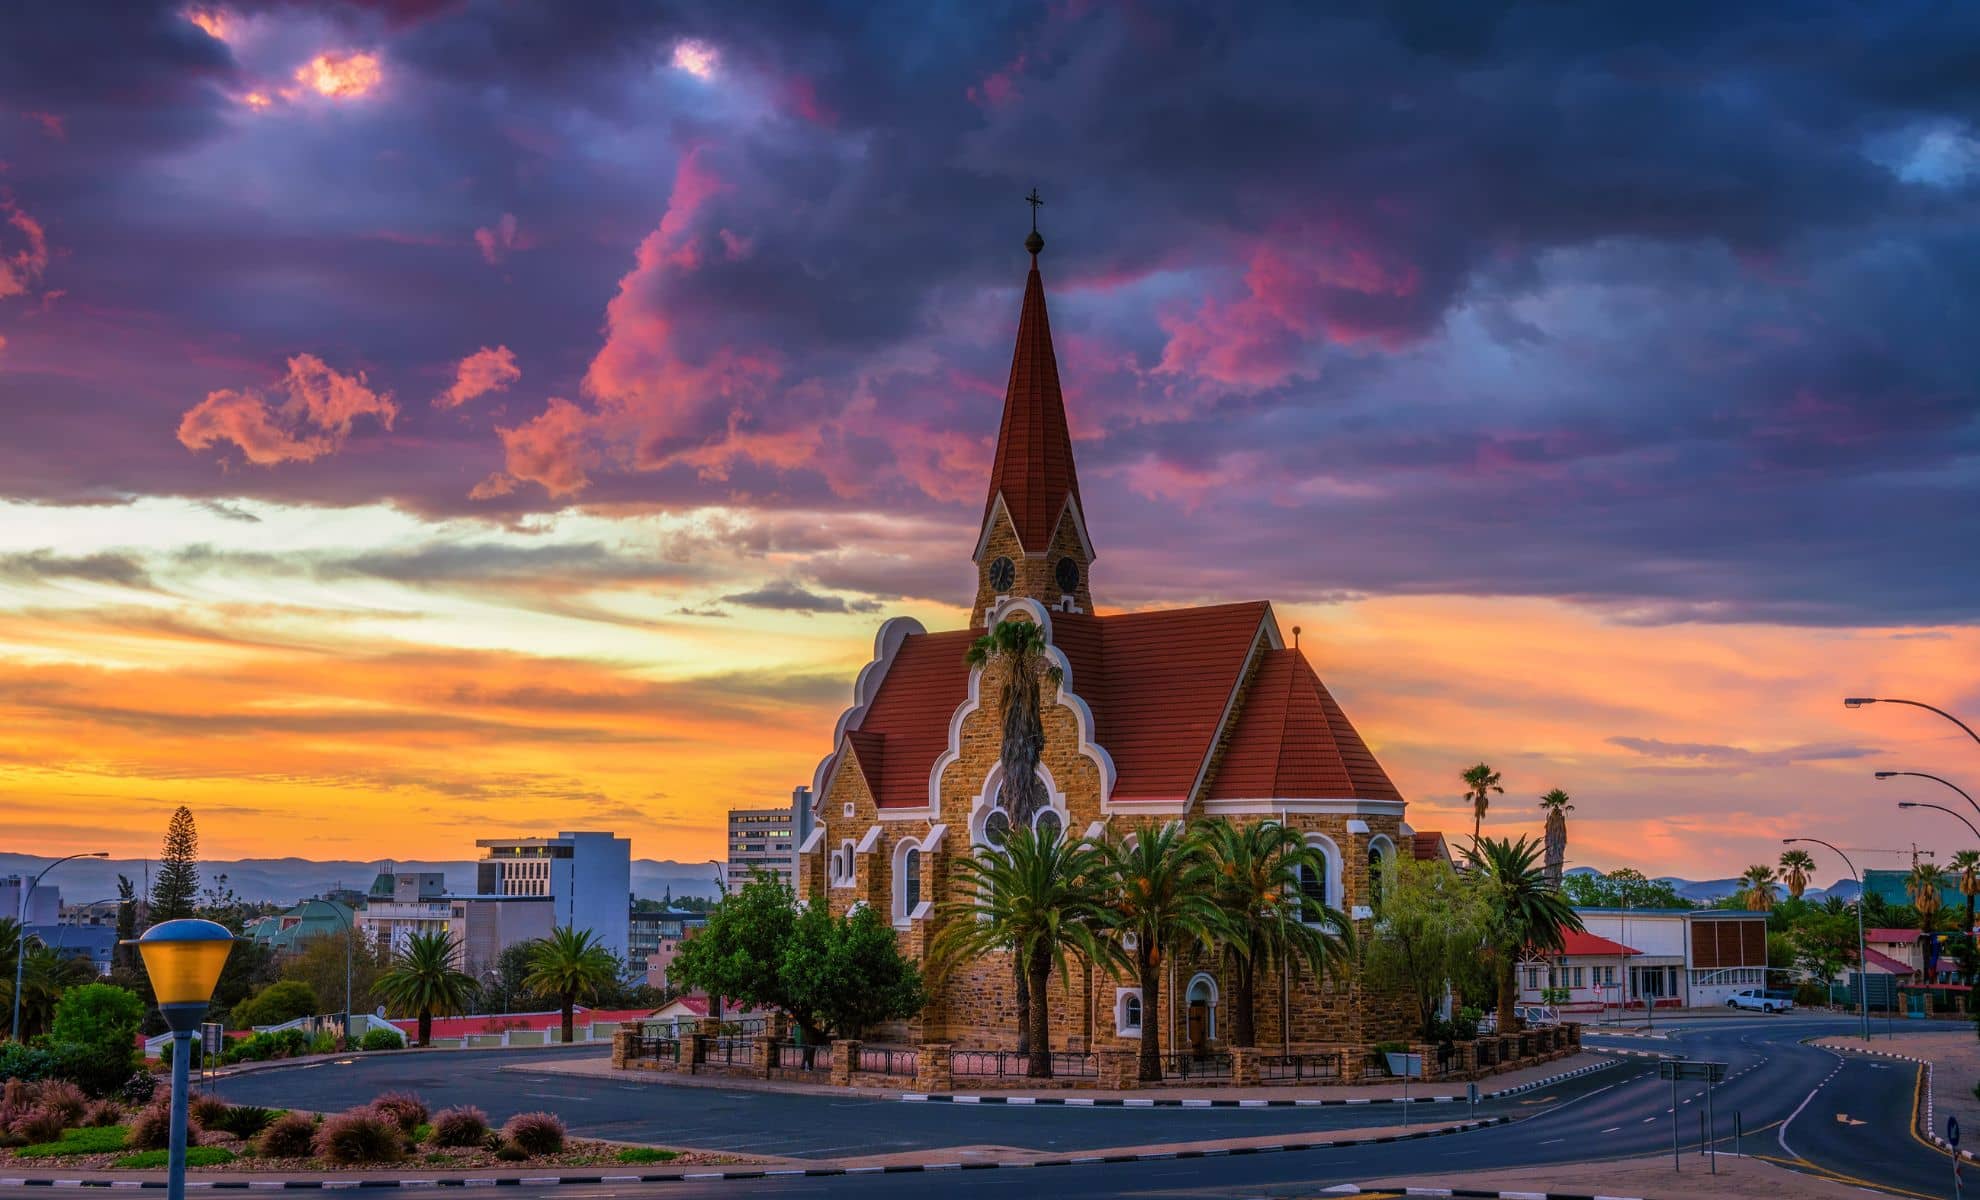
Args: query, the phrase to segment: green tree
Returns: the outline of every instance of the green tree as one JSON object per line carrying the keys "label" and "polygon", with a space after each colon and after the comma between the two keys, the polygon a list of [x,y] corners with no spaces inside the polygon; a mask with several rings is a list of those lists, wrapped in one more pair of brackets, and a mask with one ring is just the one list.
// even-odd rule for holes
{"label": "green tree", "polygon": [[[1353,956],[1353,926],[1345,915],[1323,903],[1328,870],[1324,852],[1307,844],[1300,831],[1270,820],[1240,824],[1219,817],[1200,824],[1203,852],[1210,866],[1212,897],[1222,911],[1225,928],[1220,940],[1231,984],[1230,1045],[1254,1047],[1259,973],[1273,965],[1305,961],[1316,982],[1345,975]],[[1303,877],[1312,889],[1301,887]]]}
{"label": "green tree", "polygon": [[855,1037],[879,1022],[912,1017],[927,1003],[920,971],[900,954],[895,932],[874,908],[862,907],[835,919],[823,903],[810,905],[798,914],[778,964],[785,1009],[809,1043],[822,1043],[832,1036]]}
{"label": "green tree", "polygon": [[139,901],[136,895],[136,883],[120,873],[117,878],[118,904],[115,930],[117,942],[112,951],[113,970],[128,974],[138,968],[138,956],[134,941],[138,934],[137,926]]}
{"label": "green tree", "polygon": [[1619,868],[1604,875],[1590,872],[1564,873],[1561,884],[1562,890],[1573,906],[1593,908],[1682,909],[1693,907],[1667,881],[1650,879],[1634,868]]}
{"label": "green tree", "polygon": [[1798,901],[1802,899],[1816,866],[1814,859],[1807,851],[1797,848],[1791,848],[1782,853],[1779,860],[1780,879],[1787,887],[1790,897]]}
{"label": "green tree", "polygon": [[1545,826],[1546,866],[1544,871],[1550,884],[1558,888],[1562,880],[1567,842],[1566,812],[1574,810],[1568,793],[1559,788],[1554,788],[1540,797],[1539,804],[1546,811]]}
{"label": "green tree", "polygon": [[1121,957],[1130,965],[1140,989],[1144,1017],[1140,1025],[1139,1080],[1158,1083],[1162,1078],[1159,1010],[1162,973],[1167,957],[1192,946],[1208,953],[1220,935],[1231,928],[1215,896],[1215,876],[1202,848],[1201,835],[1174,821],[1146,826],[1131,837],[1099,841],[1108,892],[1109,924]]}
{"label": "green tree", "polygon": [[[1045,742],[1041,713],[1039,664],[1047,646],[1041,629],[1028,619],[1007,619],[973,642],[965,658],[972,667],[983,667],[993,660],[1004,660],[1010,669],[999,698],[1002,732],[1000,760],[1003,770],[999,801],[1014,826],[1029,826],[1035,813],[1050,801],[1037,770]],[[1054,667],[1045,674],[1055,683],[1059,672]]]}
{"label": "green tree", "polygon": [[193,917],[197,908],[200,879],[198,865],[198,838],[193,816],[189,808],[181,805],[172,814],[164,840],[158,871],[152,883],[149,917],[153,923]]}
{"label": "green tree", "polygon": [[1062,982],[1069,979],[1073,954],[1113,972],[1120,966],[1120,951],[1106,933],[1114,919],[1108,903],[1104,853],[1087,839],[1061,837],[1053,829],[1035,833],[1028,825],[1014,825],[1002,848],[987,846],[955,864],[961,896],[944,902],[938,913],[943,921],[931,947],[931,961],[938,978],[962,963],[1004,951],[1014,954],[1025,972],[1030,995],[1027,1075],[1036,1078],[1051,1078],[1048,983],[1056,966]]}
{"label": "green tree", "polygon": [[493,967],[482,973],[478,981],[482,987],[482,1001],[485,1011],[516,1012],[538,1011],[550,1005],[552,998],[538,995],[523,983],[530,973],[529,959],[533,949],[533,942],[519,942],[504,948]]}
{"label": "green tree", "polygon": [[679,953],[669,967],[669,982],[686,991],[700,990],[712,997],[750,1007],[775,1008],[794,1015],[794,1003],[785,989],[781,964],[798,916],[794,890],[771,875],[757,870],[743,885],[724,896],[710,911],[707,924],[682,942]]}
{"label": "green tree", "polygon": [[94,967],[88,958],[73,951],[48,946],[30,937],[25,962],[22,967],[21,1002],[21,1030],[24,1038],[30,1038],[47,1030],[60,1000],[70,989],[94,982],[97,977]]}
{"label": "green tree", "polygon": [[280,1024],[321,1011],[317,995],[308,984],[299,980],[279,980],[265,987],[249,998],[233,1006],[229,1015],[229,1022],[236,1029]]}
{"label": "green tree", "polygon": [[1476,873],[1462,874],[1442,858],[1421,862],[1398,855],[1385,865],[1378,925],[1364,947],[1364,968],[1372,982],[1410,994],[1416,1006],[1419,1033],[1426,1041],[1435,1038],[1438,1008],[1448,986],[1461,983],[1476,973],[1480,947],[1488,942],[1492,929],[1492,912]]}
{"label": "green tree", "polygon": [[1786,935],[1793,954],[1793,965],[1813,978],[1828,984],[1845,970],[1853,968],[1857,962],[1858,932],[1854,916],[1817,910],[1811,912]]}
{"label": "green tree", "polygon": [[556,997],[561,1012],[563,1041],[568,1044],[574,1037],[574,1010],[578,1001],[594,999],[600,990],[616,982],[619,963],[589,930],[577,930],[567,926],[555,928],[549,936],[535,942],[530,959],[531,970],[524,982],[535,991]]}
{"label": "green tree", "polygon": [[421,1047],[430,1045],[432,1018],[436,1015],[451,1015],[467,1011],[476,993],[475,981],[455,967],[460,945],[450,932],[438,931],[411,934],[404,949],[394,956],[391,968],[379,979],[375,989],[402,1012],[411,1012],[418,1018],[417,1041]]}
{"label": "green tree", "polygon": [[[360,932],[341,929],[305,940],[296,949],[279,960],[278,978],[306,984],[324,1009],[342,1012],[346,997],[346,949],[349,945],[350,1004],[353,1011],[367,1012],[381,995],[375,988],[391,962],[389,953],[381,954],[378,944]],[[247,947],[237,944],[236,956]]]}
{"label": "green tree", "polygon": [[1963,981],[1970,989],[1980,968],[1980,954],[1975,953],[1975,936],[1976,898],[1980,896],[1980,850],[1962,850],[1955,853],[1949,863],[1949,870],[1957,876],[1958,889],[1964,899],[1964,921],[1961,927],[1959,945],[1965,946],[1965,952],[1957,955]]}
{"label": "green tree", "polygon": [[1583,929],[1581,919],[1558,890],[1548,885],[1539,862],[1542,848],[1523,836],[1516,843],[1507,839],[1486,839],[1472,852],[1471,866],[1478,871],[1491,914],[1489,948],[1498,984],[1498,1027],[1507,1033],[1515,1029],[1516,967],[1523,955],[1557,953],[1562,949],[1565,932]]}
{"label": "green tree", "polygon": [[[278,979],[280,974],[273,949],[264,943],[243,939],[236,941],[223,968],[212,999],[214,1011],[227,1011]],[[150,996],[148,975],[146,981],[146,996]]]}
{"label": "green tree", "polygon": [[1500,774],[1482,761],[1460,773],[1461,778],[1467,789],[1466,798],[1472,805],[1474,813],[1474,831],[1473,846],[1475,851],[1481,834],[1482,821],[1488,810],[1491,794],[1503,794],[1504,789],[1500,784]]}
{"label": "green tree", "polygon": [[125,1082],[132,1075],[135,1039],[144,1017],[145,1004],[136,994],[124,988],[105,983],[85,983],[67,989],[55,1007],[48,1041],[72,1056],[69,1072],[77,1083],[94,1095],[103,1095]]}
{"label": "green tree", "polygon": [[1753,864],[1748,867],[1739,878],[1737,896],[1739,903],[1749,911],[1771,911],[1778,899],[1774,868],[1765,864]]}
{"label": "green tree", "polygon": [[21,926],[17,918],[10,916],[0,916],[0,1004],[10,1015],[11,1011],[20,940]]}

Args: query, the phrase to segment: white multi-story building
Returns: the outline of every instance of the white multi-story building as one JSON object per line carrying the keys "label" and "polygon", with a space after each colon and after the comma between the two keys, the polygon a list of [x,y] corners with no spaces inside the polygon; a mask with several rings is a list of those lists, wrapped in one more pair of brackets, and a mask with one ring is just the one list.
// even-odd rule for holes
{"label": "white multi-story building", "polygon": [[439,872],[394,873],[381,871],[375,879],[358,918],[359,927],[368,941],[390,954],[402,953],[414,934],[450,932],[450,907],[444,874]]}
{"label": "white multi-story building", "polygon": [[476,839],[483,855],[477,864],[476,899],[542,897],[549,900],[551,925],[591,931],[598,942],[624,962],[629,953],[630,841],[607,832],[561,832],[554,837]]}
{"label": "white multi-story building", "polygon": [[459,895],[448,892],[444,875],[437,872],[379,873],[358,919],[360,931],[371,941],[390,953],[404,952],[413,934],[451,933],[457,945],[456,967],[479,979],[496,967],[502,952],[512,945],[548,935],[552,928],[553,898],[546,894]]}
{"label": "white multi-story building", "polygon": [[59,888],[53,884],[43,883],[33,886],[24,915],[22,911],[22,894],[29,888],[30,876],[16,875],[0,879],[0,915],[18,920],[27,925],[56,925],[60,915],[60,899]]}

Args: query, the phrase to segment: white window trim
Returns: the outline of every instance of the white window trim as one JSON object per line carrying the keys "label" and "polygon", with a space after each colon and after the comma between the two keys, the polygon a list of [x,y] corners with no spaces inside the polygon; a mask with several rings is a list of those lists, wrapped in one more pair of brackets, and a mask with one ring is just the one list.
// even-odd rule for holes
{"label": "white window trim", "polygon": [[922,900],[919,893],[910,898],[905,892],[907,855],[911,852],[921,854],[920,870],[925,873],[927,866],[927,854],[921,839],[903,837],[897,843],[892,854],[890,919],[897,928],[907,928],[927,902]]}
{"label": "white window trim", "polygon": [[[1116,1025],[1116,1035],[1123,1038],[1139,1038],[1143,1033],[1143,1023],[1147,1018],[1142,1000],[1141,988],[1117,988],[1114,1006],[1114,1017]],[[1125,1021],[1127,1004],[1130,999],[1134,1001],[1138,1010],[1138,1020],[1131,1027]]]}
{"label": "white window trim", "polygon": [[851,839],[844,839],[828,858],[829,885],[838,888],[848,888],[854,886],[856,879],[856,870],[854,866],[855,844]]}
{"label": "white window trim", "polygon": [[1338,910],[1343,907],[1344,889],[1342,873],[1344,862],[1338,845],[1326,834],[1315,831],[1309,831],[1303,834],[1306,845],[1324,850],[1328,864],[1323,892],[1327,906]]}
{"label": "white window trim", "polygon": [[[992,765],[978,794],[972,800],[968,827],[971,847],[984,848],[990,845],[984,838],[984,828],[990,814],[994,809],[1003,774],[1002,764]],[[1034,815],[1032,826],[1035,833],[1037,816],[1046,811],[1053,811],[1060,820],[1061,836],[1067,836],[1072,828],[1065,795],[1048,769],[1041,762],[1036,769],[1036,774],[1045,785],[1048,801],[1047,806]]]}
{"label": "white window trim", "polygon": [[1184,985],[1183,994],[1185,1008],[1195,1002],[1189,998],[1199,982],[1208,986],[1206,1040],[1216,1040],[1218,1036],[1217,1025],[1218,1012],[1220,1004],[1220,989],[1214,976],[1207,972],[1198,972]]}

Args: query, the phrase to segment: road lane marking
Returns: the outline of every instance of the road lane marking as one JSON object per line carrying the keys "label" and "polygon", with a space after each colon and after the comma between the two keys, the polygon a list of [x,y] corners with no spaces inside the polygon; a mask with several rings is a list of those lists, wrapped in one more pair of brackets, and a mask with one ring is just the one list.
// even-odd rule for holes
{"label": "road lane marking", "polygon": [[1598,1131],[1602,1134],[1607,1134],[1617,1132],[1622,1128],[1618,1126],[1616,1127],[1612,1127]]}

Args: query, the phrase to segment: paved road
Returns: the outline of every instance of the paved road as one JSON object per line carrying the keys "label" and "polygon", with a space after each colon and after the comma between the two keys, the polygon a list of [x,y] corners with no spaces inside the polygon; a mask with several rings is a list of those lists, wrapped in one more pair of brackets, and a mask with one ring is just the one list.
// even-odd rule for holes
{"label": "paved road", "polygon": [[[435,1103],[476,1102],[494,1114],[555,1106],[583,1133],[713,1146],[725,1138],[761,1153],[828,1157],[935,1145],[1003,1144],[1053,1151],[1266,1133],[1296,1134],[1394,1119],[1379,1109],[1269,1110],[1110,1110],[967,1107],[633,1085],[499,1070],[537,1059],[531,1051],[499,1055],[405,1056],[241,1076],[225,1084],[229,1098],[325,1107],[366,1099],[387,1085],[413,1088]],[[1420,1142],[1234,1157],[1035,1169],[667,1184],[638,1187],[511,1188],[504,1196],[570,1200],[651,1192],[729,1197],[902,1196],[989,1197],[1043,1189],[1068,1198],[1171,1195],[1305,1197],[1338,1183],[1376,1183],[1435,1171],[1456,1179],[1471,1170],[1669,1154],[1675,1116],[1687,1178],[1708,1169],[1697,1153],[1700,1085],[1681,1086],[1676,1099],[1644,1061],[1490,1107],[1519,1118],[1508,1126]],[[1735,1115],[1744,1123],[1746,1152],[1919,1200],[1949,1194],[1949,1161],[1915,1142],[1908,1133],[1916,1074],[1907,1065],[1843,1057],[1797,1044],[1804,1036],[1849,1030],[1847,1021],[1798,1017],[1700,1022],[1672,1042],[1613,1042],[1729,1063],[1730,1077],[1713,1096],[1722,1144],[1728,1151]],[[1721,1171],[1740,1171],[1739,1160],[1721,1157]]]}

